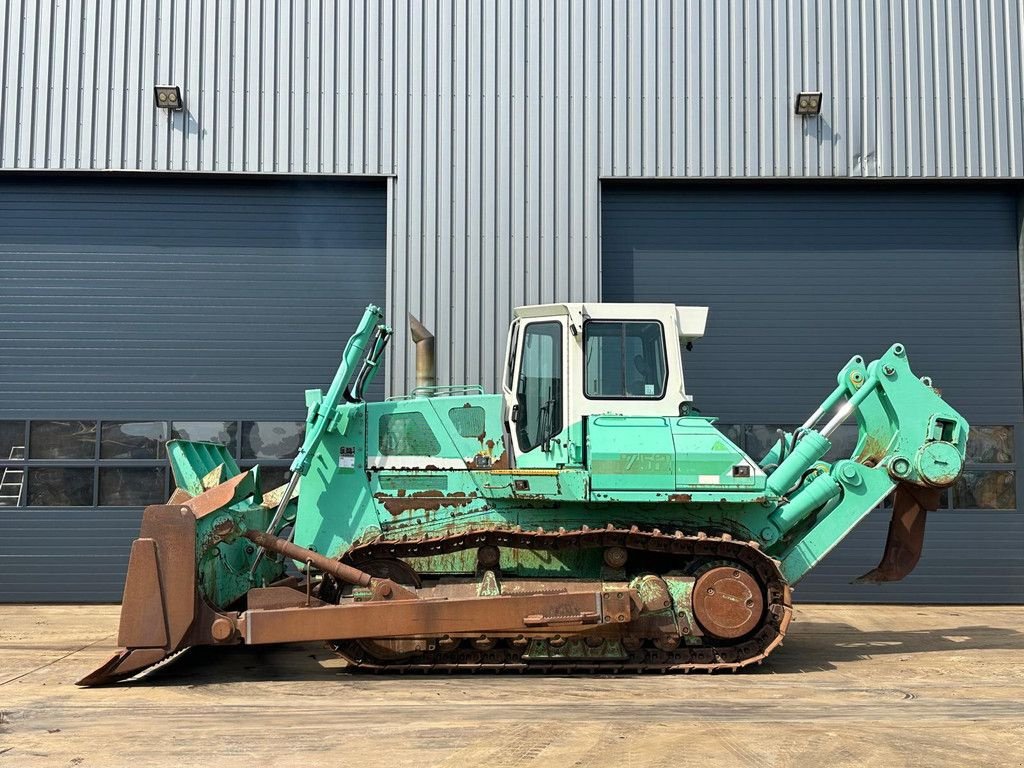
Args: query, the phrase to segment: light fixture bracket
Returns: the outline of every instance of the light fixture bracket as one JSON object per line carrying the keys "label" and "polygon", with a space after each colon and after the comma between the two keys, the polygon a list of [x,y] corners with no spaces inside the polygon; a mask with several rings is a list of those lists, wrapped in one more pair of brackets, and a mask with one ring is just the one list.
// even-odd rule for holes
{"label": "light fixture bracket", "polygon": [[154,85],[154,101],[157,108],[173,111],[178,111],[183,109],[183,102],[180,87],[176,85]]}
{"label": "light fixture bracket", "polygon": [[801,91],[797,93],[794,103],[794,113],[799,116],[808,117],[816,116],[820,114],[822,101],[822,91]]}

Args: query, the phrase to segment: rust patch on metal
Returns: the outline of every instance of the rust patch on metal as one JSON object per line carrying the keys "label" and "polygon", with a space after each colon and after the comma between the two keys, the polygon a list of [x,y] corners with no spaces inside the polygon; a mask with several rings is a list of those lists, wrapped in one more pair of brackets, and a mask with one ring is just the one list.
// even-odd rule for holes
{"label": "rust patch on metal", "polygon": [[197,612],[198,599],[195,586],[195,550],[196,520],[188,506],[151,505],[145,509],[139,536],[133,545],[126,582],[125,598],[122,604],[118,640],[123,649],[102,666],[78,681],[78,685],[88,686],[113,682],[133,675],[187,645],[186,639]]}
{"label": "rust patch on metal", "polygon": [[[246,594],[246,606],[248,610],[259,609],[269,610],[288,607],[300,607],[305,605],[307,600],[303,585],[303,590],[284,586],[275,586],[252,589]],[[313,596],[310,600],[310,606],[321,606],[327,603]]]}
{"label": "rust patch on metal", "polygon": [[492,470],[510,470],[512,467],[509,458],[509,454],[507,451],[493,461],[490,468]]}
{"label": "rust patch on metal", "polygon": [[[287,482],[263,494],[261,506],[266,509],[276,509],[279,505],[284,495],[288,488],[289,483]],[[299,495],[301,484],[301,479],[293,489],[289,501],[297,499]]]}
{"label": "rust patch on metal", "polygon": [[240,495],[247,495],[249,486],[242,486],[251,477],[248,470],[226,481],[207,490],[186,502],[197,520],[236,501]]}
{"label": "rust patch on metal", "polygon": [[667,501],[675,503],[688,503],[692,501],[692,497],[691,494],[683,493],[678,493],[669,495]]}
{"label": "rust patch on metal", "polygon": [[167,505],[177,505],[185,502],[192,498],[192,495],[183,489],[176,487],[167,502]]}
{"label": "rust patch on metal", "polygon": [[863,448],[856,458],[857,462],[869,467],[874,467],[882,459],[887,455],[887,445],[883,444],[874,435],[868,435],[865,440]]}
{"label": "rust patch on metal", "polygon": [[378,492],[373,496],[391,515],[396,516],[412,510],[428,512],[438,510],[442,507],[455,507],[464,506],[472,502],[477,497],[475,493],[468,494],[460,491],[453,492],[447,495],[438,490],[416,491],[406,497],[401,491],[397,497]]}
{"label": "rust patch on metal", "polygon": [[722,639],[736,639],[752,631],[759,623],[763,614],[764,604],[760,589],[754,577],[738,567],[724,566],[710,569],[699,577],[694,586],[693,595],[693,611],[701,626],[709,635]]}
{"label": "rust patch on metal", "polygon": [[901,482],[893,495],[893,510],[884,551],[879,565],[871,571],[856,579],[854,583],[880,583],[901,580],[914,570],[919,560],[923,549],[927,510],[935,510],[940,503],[941,489],[921,488]]}

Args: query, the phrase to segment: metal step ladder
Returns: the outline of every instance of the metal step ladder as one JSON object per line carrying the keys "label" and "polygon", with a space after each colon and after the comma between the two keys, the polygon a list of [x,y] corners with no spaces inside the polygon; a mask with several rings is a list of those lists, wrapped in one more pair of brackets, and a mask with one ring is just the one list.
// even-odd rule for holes
{"label": "metal step ladder", "polygon": [[[0,506],[20,506],[24,490],[25,478],[25,470],[6,466],[0,479]],[[12,446],[8,460],[25,460],[25,446]]]}

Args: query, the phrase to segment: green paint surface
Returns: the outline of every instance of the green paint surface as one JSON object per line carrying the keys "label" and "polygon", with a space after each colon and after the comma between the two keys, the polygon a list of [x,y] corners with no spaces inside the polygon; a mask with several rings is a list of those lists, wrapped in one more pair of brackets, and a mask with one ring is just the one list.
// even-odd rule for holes
{"label": "green paint surface", "polygon": [[[831,408],[844,399],[853,399],[860,436],[853,457],[831,465],[817,460],[814,450],[788,451],[778,470],[781,442],[759,461],[746,455],[705,417],[596,415],[569,425],[545,447],[536,448],[511,467],[503,435],[503,397],[473,393],[399,399],[376,403],[350,403],[330,392],[307,392],[307,437],[295,467],[302,475],[299,497],[279,527],[281,531],[294,514],[294,542],[335,558],[353,545],[380,536],[433,536],[493,525],[547,530],[637,526],[665,531],[724,533],[755,542],[782,562],[786,579],[795,584],[901,482],[920,484],[952,481],[962,465],[968,432],[967,421],[911,372],[902,346],[895,345],[870,365],[854,357],[838,375],[837,388],[822,404]],[[250,587],[276,579],[282,566],[267,557],[251,576],[253,548],[236,536],[218,537],[212,529],[228,519],[237,531],[268,526],[273,511],[263,508],[256,487],[242,488],[229,505],[199,520],[197,550],[202,591],[218,606],[227,606]],[[508,549],[502,552],[501,572],[514,576],[601,578],[599,551],[532,552]],[[201,491],[201,479],[219,464],[226,480],[239,472],[227,452],[204,444],[179,443],[170,456],[179,487]],[[415,560],[414,567],[429,574],[473,573],[476,553],[470,551]],[[839,491],[816,506],[810,502],[829,484],[812,482],[823,473],[832,478]],[[688,604],[687,581],[670,584],[675,604]],[[770,491],[773,470],[796,480],[781,490]],[[364,345],[374,324],[360,325]]]}

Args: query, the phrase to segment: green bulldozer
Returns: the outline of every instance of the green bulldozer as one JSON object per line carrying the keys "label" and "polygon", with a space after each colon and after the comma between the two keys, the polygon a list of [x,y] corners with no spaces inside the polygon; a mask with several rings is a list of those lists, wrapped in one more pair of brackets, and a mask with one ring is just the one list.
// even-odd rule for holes
{"label": "green bulldozer", "polygon": [[[407,671],[479,671],[617,672],[734,670],[759,663],[781,644],[792,616],[791,589],[870,512],[891,497],[892,518],[882,560],[861,582],[897,581],[910,573],[921,555],[926,514],[961,473],[968,434],[967,422],[941,398],[929,379],[912,374],[904,346],[895,344],[873,363],[854,356],[838,374],[836,386],[798,429],[781,434],[765,457],[750,457],[694,407],[682,370],[685,350],[704,333],[708,309],[660,304],[567,303],[517,308],[510,326],[499,394],[486,394],[480,387],[435,385],[432,335],[412,318],[418,386],[408,395],[367,403],[363,394],[379,369],[392,331],[378,308],[369,305],[348,344],[329,390],[306,390],[306,431],[286,485],[262,493],[258,466],[242,472],[223,445],[175,440],[166,445],[177,488],[167,503],[145,508],[139,537],[132,545],[120,619],[119,652],[79,684],[102,684],[137,676],[192,646],[325,641],[355,669]],[[830,435],[850,417],[860,429],[853,455],[829,463]]]}

